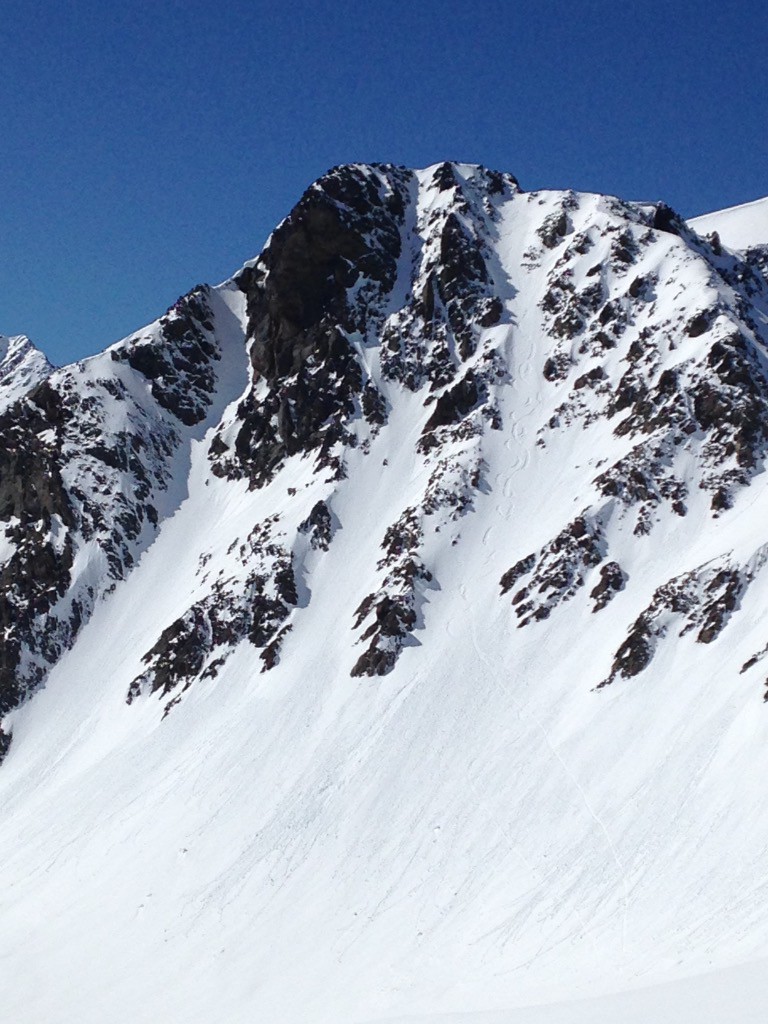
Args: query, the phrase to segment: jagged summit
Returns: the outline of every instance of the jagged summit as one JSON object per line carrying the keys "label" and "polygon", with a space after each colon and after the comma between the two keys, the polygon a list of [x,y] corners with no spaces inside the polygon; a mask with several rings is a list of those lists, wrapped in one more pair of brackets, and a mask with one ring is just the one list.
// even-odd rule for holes
{"label": "jagged summit", "polygon": [[43,353],[37,349],[27,337],[22,335],[9,337],[0,335],[0,408],[9,404],[52,372],[53,367]]}
{"label": "jagged summit", "polygon": [[[0,414],[0,574],[1,854],[6,884],[0,934],[13,983],[4,1002],[16,1022],[106,1016],[117,1024],[148,1013],[165,1021],[359,1022],[414,1014],[502,1008],[551,998],[553,986],[579,993],[760,955],[768,935],[762,867],[768,832],[763,780],[768,748],[766,690],[768,373],[768,284],[761,252],[738,253],[665,207],[569,191],[522,191],[512,175],[447,162],[420,171],[380,164],[336,167],[311,186],[254,259],[220,287],[197,286],[155,322],[90,360],[52,372],[22,391]],[[52,981],[40,987],[24,966],[43,958]]]}

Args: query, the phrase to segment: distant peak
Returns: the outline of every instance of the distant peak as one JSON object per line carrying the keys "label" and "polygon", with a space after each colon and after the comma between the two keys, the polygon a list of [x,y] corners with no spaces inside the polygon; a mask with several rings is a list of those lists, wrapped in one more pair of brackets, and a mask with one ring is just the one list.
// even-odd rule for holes
{"label": "distant peak", "polygon": [[0,406],[6,406],[48,376],[54,368],[45,355],[25,335],[5,336],[0,334]]}

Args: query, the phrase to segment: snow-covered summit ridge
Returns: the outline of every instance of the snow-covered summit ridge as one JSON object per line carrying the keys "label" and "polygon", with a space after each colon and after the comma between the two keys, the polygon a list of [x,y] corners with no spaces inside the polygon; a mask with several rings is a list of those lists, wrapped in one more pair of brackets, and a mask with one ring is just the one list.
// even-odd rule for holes
{"label": "snow-covered summit ridge", "polygon": [[733,250],[746,250],[751,248],[768,246],[768,196],[748,203],[716,211],[693,218],[688,222],[699,234],[705,235],[717,232],[722,244]]}
{"label": "snow-covered summit ridge", "polygon": [[222,287],[193,289],[153,324],[85,363],[54,372],[0,417],[0,620],[3,624],[0,860],[4,866],[0,940],[8,975],[3,1008],[14,1021],[105,1020],[341,1022],[490,1011],[646,982],[760,956],[768,938],[763,854],[768,844],[766,675],[768,454],[768,288],[761,264],[697,234],[669,208],[565,191],[523,192],[512,175],[447,163],[418,171],[386,165],[337,167],[311,186],[254,259]]}

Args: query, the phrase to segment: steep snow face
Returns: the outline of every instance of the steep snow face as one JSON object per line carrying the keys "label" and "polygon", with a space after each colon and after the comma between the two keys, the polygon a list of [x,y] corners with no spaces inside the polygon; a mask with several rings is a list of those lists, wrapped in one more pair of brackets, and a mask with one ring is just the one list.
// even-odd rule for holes
{"label": "steep snow face", "polygon": [[733,250],[746,250],[751,248],[768,246],[768,197],[752,202],[703,215],[689,221],[690,226],[701,235],[717,232],[722,244]]}
{"label": "steep snow face", "polygon": [[52,372],[53,368],[43,353],[36,348],[26,336],[18,336],[8,337],[0,335],[0,409],[5,408],[27,391],[40,382]]}
{"label": "steep snow face", "polygon": [[765,952],[768,730],[765,707],[768,393],[768,286],[760,266],[691,231],[670,209],[569,192],[523,193],[513,177],[466,165],[444,164],[422,170],[360,165],[335,169],[311,187],[257,257],[222,287],[196,289],[155,324],[86,363],[56,373],[6,411],[0,509],[5,520],[3,728],[0,945],[8,967],[4,1006],[13,1020],[334,1022],[488,1013],[496,1024],[510,1008],[619,989],[752,958]]}

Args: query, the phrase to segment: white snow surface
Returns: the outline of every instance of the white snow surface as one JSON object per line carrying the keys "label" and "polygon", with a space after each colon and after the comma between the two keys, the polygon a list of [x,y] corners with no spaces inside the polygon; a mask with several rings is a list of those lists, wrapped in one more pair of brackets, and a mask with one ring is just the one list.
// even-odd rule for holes
{"label": "white snow surface", "polygon": [[[610,543],[632,583],[600,614],[592,613],[587,585],[549,618],[518,630],[508,596],[499,599],[499,577],[516,561],[550,541],[595,495],[598,469],[633,447],[598,420],[537,440],[561,399],[540,370],[552,346],[540,311],[541,279],[524,269],[537,227],[563,196],[543,192],[500,200],[493,242],[501,296],[510,315],[484,333],[484,344],[502,355],[510,375],[497,394],[504,426],[451,448],[460,466],[482,457],[484,485],[470,513],[457,519],[444,511],[425,521],[425,549],[436,584],[427,590],[420,627],[387,677],[350,678],[359,651],[352,628],[355,610],[373,585],[385,527],[422,499],[432,467],[414,445],[430,412],[420,394],[380,379],[376,346],[360,348],[390,404],[389,421],[369,446],[348,451],[346,479],[329,482],[297,455],[260,491],[213,476],[206,453],[216,424],[191,435],[176,460],[168,516],[133,572],[103,599],[40,693],[5,719],[14,741],[0,771],[0,1020],[22,1024],[252,1024],[581,1024],[619,1020],[632,1024],[752,1024],[768,1001],[768,722],[758,668],[740,675],[738,668],[768,639],[768,574],[764,573],[768,490],[763,472],[714,520],[705,493],[693,485],[686,517],[666,513],[647,536],[636,537],[617,506],[609,516]],[[290,538],[320,495],[330,502],[339,527],[327,554],[294,547],[303,591],[277,666],[266,674],[247,640],[236,649],[214,680],[197,680],[168,715],[155,695],[126,705],[126,692],[162,629],[184,613],[219,571],[237,573],[233,544],[271,515]],[[759,566],[738,618],[709,646],[675,633],[640,676],[601,689],[617,644],[662,582],[726,553]],[[649,253],[644,270],[673,277],[680,305],[714,286],[680,239],[668,234]],[[214,410],[224,423],[233,417],[246,384],[247,360],[232,325]],[[602,197],[582,197],[573,217],[586,232],[606,215]],[[416,216],[430,216],[444,201],[421,172]],[[679,366],[703,341],[691,338],[665,352],[660,369]],[[245,329],[245,313],[233,288],[215,290]],[[659,299],[658,316],[677,315],[668,292]],[[604,256],[597,231],[585,268]],[[544,252],[545,270],[560,254]]]}
{"label": "white snow surface", "polygon": [[702,215],[687,221],[698,234],[705,235],[717,232],[723,245],[734,250],[743,250],[754,247],[768,245],[768,196],[748,203]]}

